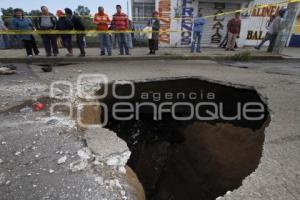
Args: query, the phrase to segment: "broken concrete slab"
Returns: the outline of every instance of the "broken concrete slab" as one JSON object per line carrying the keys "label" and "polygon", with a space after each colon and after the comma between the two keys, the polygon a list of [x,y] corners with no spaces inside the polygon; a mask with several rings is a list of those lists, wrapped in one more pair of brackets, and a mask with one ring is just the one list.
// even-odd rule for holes
{"label": "broken concrete slab", "polygon": [[[112,165],[121,165],[125,166],[126,162],[127,162],[126,157],[128,160],[130,153],[130,152],[127,146],[126,142],[121,139],[113,132],[107,129],[101,128],[89,128],[89,129],[85,131],[85,135],[84,137],[87,143],[87,145],[97,157],[97,159],[104,161],[105,160],[111,160],[108,162]],[[117,159],[115,160],[113,162],[113,159]]]}

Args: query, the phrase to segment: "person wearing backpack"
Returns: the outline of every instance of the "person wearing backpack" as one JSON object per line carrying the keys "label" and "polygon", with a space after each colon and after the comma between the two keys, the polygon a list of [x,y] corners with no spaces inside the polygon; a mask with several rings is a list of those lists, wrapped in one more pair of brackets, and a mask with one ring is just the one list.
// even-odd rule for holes
{"label": "person wearing backpack", "polygon": [[[67,17],[71,18],[73,26],[75,31],[79,31],[80,32],[85,31],[85,27],[80,16],[76,15],[73,15],[73,13],[71,9],[69,8],[65,8],[65,13]],[[80,53],[79,57],[85,57],[86,54],[85,49],[85,34],[83,33],[77,33],[76,35],[76,39],[77,45],[80,51]]]}
{"label": "person wearing backpack", "polygon": [[[73,26],[72,19],[69,17],[65,16],[64,12],[62,10],[58,10],[56,14],[59,18],[57,24],[57,30],[64,31],[71,31],[73,30]],[[62,40],[63,46],[67,49],[68,53],[67,52],[66,56],[69,57],[73,56],[72,37],[72,34],[71,34],[65,33],[67,34],[62,34],[60,35]]]}

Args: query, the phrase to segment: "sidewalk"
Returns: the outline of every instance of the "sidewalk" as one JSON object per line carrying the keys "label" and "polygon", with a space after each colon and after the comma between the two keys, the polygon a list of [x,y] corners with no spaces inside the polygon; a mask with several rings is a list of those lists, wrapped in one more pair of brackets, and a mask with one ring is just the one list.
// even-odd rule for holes
{"label": "sidewalk", "polygon": [[287,59],[300,59],[300,48],[295,48],[289,47],[291,48],[285,48],[282,53],[282,56]]}
{"label": "sidewalk", "polygon": [[40,49],[41,52],[40,55],[29,59],[25,56],[25,49],[20,49],[0,50],[0,62],[4,63],[7,62],[21,62],[55,62],[89,62],[106,60],[141,60],[178,59],[176,60],[184,59],[205,60],[209,60],[228,59],[233,56],[239,54],[247,52],[251,52],[251,59],[279,59],[282,57],[280,55],[272,54],[266,52],[265,49],[258,51],[252,47],[244,48],[240,48],[235,51],[226,51],[221,48],[203,48],[201,53],[190,53],[190,48],[160,48],[156,55],[148,55],[149,51],[147,47],[140,47],[131,49],[131,56],[120,56],[118,49],[113,49],[113,56],[99,56],[99,49],[95,48],[86,48],[86,57],[82,58],[78,58],[79,53],[79,49],[74,49],[74,57],[64,57],[67,53],[65,49],[60,49],[60,54],[56,57],[46,57],[45,54],[44,49]]}

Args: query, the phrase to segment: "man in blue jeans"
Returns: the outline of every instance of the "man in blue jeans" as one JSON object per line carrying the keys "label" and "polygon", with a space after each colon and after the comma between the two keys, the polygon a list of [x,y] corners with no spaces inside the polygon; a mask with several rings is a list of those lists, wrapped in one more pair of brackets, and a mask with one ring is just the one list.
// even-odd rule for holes
{"label": "man in blue jeans", "polygon": [[201,12],[199,12],[197,17],[194,19],[193,24],[193,39],[191,49],[192,54],[195,50],[196,44],[197,46],[196,51],[200,53],[201,51],[201,40],[203,32],[203,28],[207,21],[203,16]]}
{"label": "man in blue jeans", "polygon": [[[46,6],[42,6],[41,9],[41,16],[38,17],[37,24],[37,29],[40,30],[45,31],[45,33],[47,33],[47,31],[56,30],[57,20],[55,16],[49,12],[48,8]],[[52,34],[42,34],[41,36],[43,41],[47,57],[48,57],[52,56],[52,52],[54,56],[57,56],[59,52],[57,44],[57,35]]]}
{"label": "man in blue jeans", "polygon": [[109,34],[107,33],[109,29],[109,26],[111,21],[109,17],[105,12],[104,14],[104,9],[103,7],[99,7],[98,9],[98,13],[95,14],[93,21],[93,23],[97,25],[97,30],[99,31],[100,35],[99,34],[100,44],[100,48],[101,50],[100,55],[103,56],[105,55],[105,50],[107,50],[108,55],[111,56],[112,54],[112,49],[111,38]]}

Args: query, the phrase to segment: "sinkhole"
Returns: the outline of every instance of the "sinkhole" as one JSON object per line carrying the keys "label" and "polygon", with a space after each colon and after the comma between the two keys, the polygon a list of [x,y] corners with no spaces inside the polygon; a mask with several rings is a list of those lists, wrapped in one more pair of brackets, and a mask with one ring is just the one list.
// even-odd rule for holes
{"label": "sinkhole", "polygon": [[[127,165],[135,172],[144,189],[147,200],[208,200],[223,196],[226,192],[239,188],[246,177],[256,170],[262,154],[264,139],[264,132],[270,120],[267,106],[262,100],[257,92],[253,89],[229,86],[193,78],[177,78],[171,79],[148,80],[129,82],[115,82],[108,85],[108,95],[99,101],[107,106],[106,110],[102,109],[101,118],[107,117],[107,123],[105,127],[113,131],[126,142],[132,153]],[[101,89],[97,94],[103,94]]]}

